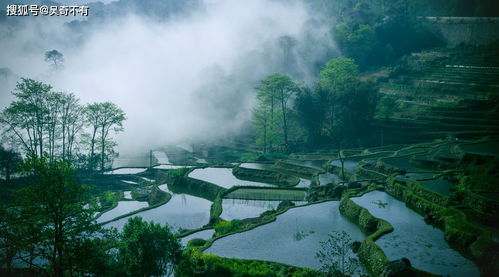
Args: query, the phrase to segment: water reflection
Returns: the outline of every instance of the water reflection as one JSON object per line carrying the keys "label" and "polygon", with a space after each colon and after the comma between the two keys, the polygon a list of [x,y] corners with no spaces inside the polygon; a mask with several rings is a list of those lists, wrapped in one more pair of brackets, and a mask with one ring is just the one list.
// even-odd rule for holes
{"label": "water reflection", "polygon": [[[141,216],[146,221],[153,221],[162,225],[169,224],[174,230],[183,229],[194,229],[202,227],[209,222],[211,202],[205,199],[185,194],[173,194],[173,195],[169,202],[159,207],[141,212],[132,216]],[[105,227],[114,227],[121,229],[131,216],[130,216],[106,224]],[[166,184],[159,186],[162,190],[169,192]]]}
{"label": "water reflection", "polygon": [[[270,210],[277,210],[278,206],[282,201],[256,200],[230,199],[222,199],[222,207],[223,211],[220,217],[226,220],[240,219],[257,217],[264,212]],[[306,204],[308,201],[291,201],[298,205]]]}
{"label": "water reflection", "polygon": [[148,207],[148,203],[144,201],[119,201],[117,206],[113,209],[109,211],[104,213],[98,218],[97,217],[97,222],[99,223],[111,220],[119,216],[138,210],[143,208]]}
{"label": "water reflection", "polygon": [[273,186],[265,183],[249,181],[237,179],[232,173],[232,168],[205,168],[203,169],[196,169],[191,172],[188,176],[192,178],[201,180],[215,184],[225,188],[229,188],[236,185],[243,186]]}
{"label": "water reflection", "polygon": [[444,237],[444,233],[440,230],[432,226],[425,223],[423,217],[407,207],[404,203],[392,197],[384,192],[374,191],[357,198],[351,198],[354,202],[368,209],[370,213],[379,218],[385,219],[393,225],[394,231],[379,238],[376,242],[383,250],[390,260],[400,259],[405,257],[409,259],[414,267],[423,270],[433,273],[445,276],[480,276],[479,271],[475,264],[465,258],[456,251],[450,248]]}
{"label": "water reflection", "polygon": [[[361,241],[365,237],[356,226],[341,215],[338,208],[339,201],[330,201],[308,206],[294,208],[276,217],[276,221],[242,233],[233,234],[214,241],[213,245],[205,251],[219,256],[233,258],[266,260],[278,262],[296,266],[320,269],[320,262],[315,258],[315,254],[320,248],[320,242],[327,240],[329,232],[345,230],[355,240]],[[296,234],[303,234],[298,240]]]}

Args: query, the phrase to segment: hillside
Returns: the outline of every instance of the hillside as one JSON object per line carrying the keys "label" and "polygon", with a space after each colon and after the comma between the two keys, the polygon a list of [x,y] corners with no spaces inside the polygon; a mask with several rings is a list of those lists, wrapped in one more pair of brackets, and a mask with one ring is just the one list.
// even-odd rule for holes
{"label": "hillside", "polygon": [[381,106],[385,111],[378,110],[375,123],[378,135],[383,144],[398,143],[410,143],[450,136],[458,138],[471,138],[499,135],[499,127],[497,123],[499,116],[499,53],[497,44],[491,44],[486,46],[462,46],[451,49],[441,48],[413,54],[404,58],[394,67],[390,73],[378,78],[380,86]]}

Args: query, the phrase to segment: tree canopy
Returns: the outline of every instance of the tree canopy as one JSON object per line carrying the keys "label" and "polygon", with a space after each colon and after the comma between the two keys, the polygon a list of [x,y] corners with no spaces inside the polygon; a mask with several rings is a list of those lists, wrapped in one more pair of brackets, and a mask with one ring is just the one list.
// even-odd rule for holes
{"label": "tree canopy", "polygon": [[21,166],[24,177],[25,186],[16,192],[12,206],[2,209],[2,215],[7,221],[8,228],[2,235],[2,241],[8,244],[11,250],[10,254],[3,261],[9,269],[15,257],[31,267],[45,271],[54,276],[64,276],[66,272],[76,271],[82,261],[80,255],[83,245],[92,243],[96,234],[100,231],[100,226],[96,224],[94,216],[95,210],[88,188],[80,184],[74,175],[74,171],[67,162],[58,160],[50,162],[46,156],[39,158],[32,155]]}
{"label": "tree canopy", "polygon": [[[123,122],[126,118],[124,111],[111,102],[95,103],[86,106],[82,105],[77,97],[71,93],[53,91],[51,86],[32,79],[22,78],[17,84],[14,92],[15,100],[0,113],[0,123],[2,127],[2,133],[8,144],[20,149],[27,155],[34,155],[40,158],[46,154],[49,160],[62,159],[69,161],[75,166],[81,167],[90,165],[89,169],[95,169],[99,160],[102,171],[112,160],[115,144],[111,137],[112,132],[118,132],[123,130]],[[94,153],[97,146],[100,150],[99,157]],[[89,149],[90,154],[84,152]],[[88,136],[92,139],[85,140]]]}
{"label": "tree canopy", "polygon": [[54,49],[46,52],[45,53],[45,61],[50,62],[51,62],[55,69],[57,69],[61,66],[64,61],[64,55],[57,50]]}
{"label": "tree canopy", "polygon": [[286,151],[289,149],[290,108],[289,101],[298,90],[297,84],[288,76],[280,74],[275,74],[269,76],[263,80],[258,88],[257,95],[258,105],[253,112],[253,117],[254,125],[257,131],[257,141],[262,147],[264,152],[273,151],[276,147],[280,147]]}
{"label": "tree canopy", "polygon": [[126,118],[124,111],[111,102],[104,102],[102,103],[94,103],[87,106],[85,110],[85,116],[91,129],[90,149],[91,153],[90,154],[91,168],[93,168],[95,160],[95,146],[97,142],[97,134],[100,147],[100,169],[104,171],[106,158],[113,154],[114,141],[109,140],[110,131],[118,132],[123,131],[123,122]]}
{"label": "tree canopy", "polygon": [[128,220],[124,227],[121,237],[121,242],[119,246],[119,258],[124,270],[128,276],[146,277],[149,276],[169,276],[173,273],[175,264],[181,256],[181,246],[179,240],[173,235],[168,226],[163,227],[158,224],[143,221],[141,217],[133,217]]}

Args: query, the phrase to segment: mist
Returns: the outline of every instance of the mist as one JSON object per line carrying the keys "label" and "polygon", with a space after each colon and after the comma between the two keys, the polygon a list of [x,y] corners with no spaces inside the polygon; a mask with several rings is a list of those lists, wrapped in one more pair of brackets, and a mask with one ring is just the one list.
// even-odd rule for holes
{"label": "mist", "polygon": [[[323,37],[329,35],[328,30],[320,28],[301,1],[280,1],[260,0],[250,1],[206,0],[202,8],[193,10],[186,14],[174,15],[165,20],[130,12],[126,15],[106,19],[98,24],[88,24],[81,28],[70,28],[63,18],[31,18],[19,23],[15,31],[2,27],[0,47],[0,105],[3,109],[12,99],[11,93],[20,77],[32,78],[52,85],[55,91],[73,92],[85,103],[111,101],[123,109],[128,116],[124,124],[125,131],[116,136],[119,154],[135,153],[159,147],[172,143],[219,140],[238,133],[248,127],[255,96],[255,88],[263,77],[277,72],[291,74],[297,81],[308,82],[313,79],[313,68],[304,63],[330,54],[333,44],[309,46],[314,40],[327,41]],[[292,66],[283,64],[282,50],[277,43],[280,36],[290,36],[298,41],[292,52]],[[44,52],[55,48],[64,54],[64,67],[56,70],[44,61]],[[304,43],[308,43],[307,58],[303,57]],[[89,21],[93,15],[90,9]]]}

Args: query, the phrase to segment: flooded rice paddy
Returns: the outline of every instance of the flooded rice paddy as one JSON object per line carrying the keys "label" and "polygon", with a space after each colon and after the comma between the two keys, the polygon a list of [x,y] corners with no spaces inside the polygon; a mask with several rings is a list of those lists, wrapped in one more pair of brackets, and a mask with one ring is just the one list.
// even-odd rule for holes
{"label": "flooded rice paddy", "polygon": [[147,170],[147,168],[143,167],[139,168],[132,167],[128,168],[120,168],[104,172],[104,174],[137,174],[143,172]]}
{"label": "flooded rice paddy", "polygon": [[205,168],[203,169],[196,169],[191,172],[188,176],[192,178],[212,183],[225,188],[230,188],[237,185],[240,186],[274,186],[266,183],[241,180],[235,177],[232,173],[232,168]]}
{"label": "flooded rice paddy", "polygon": [[99,217],[97,218],[97,222],[99,223],[108,221],[120,216],[124,215],[129,213],[149,206],[147,202],[143,201],[119,201],[117,206],[109,211],[104,213]]}
{"label": "flooded rice paddy", "polygon": [[215,230],[213,229],[209,229],[205,230],[199,231],[189,235],[182,238],[181,239],[181,244],[185,247],[190,240],[198,238],[198,239],[202,239],[207,240],[211,238],[215,232]]}
{"label": "flooded rice paddy", "polygon": [[[264,212],[270,210],[276,210],[282,201],[274,200],[255,200],[233,199],[222,199],[222,209],[223,211],[220,217],[226,220],[241,219],[257,217]],[[292,201],[297,205],[302,205],[308,203],[305,201]]]}
{"label": "flooded rice paddy", "polygon": [[[134,215],[111,222],[105,225],[105,227],[115,227],[120,230],[131,216],[141,216],[146,221],[153,221],[162,225],[169,224],[174,230],[185,229],[194,229],[199,228],[208,223],[210,215],[210,209],[212,202],[202,198],[186,194],[173,194],[169,202],[156,208],[144,211]],[[159,187],[160,189],[168,191],[166,184]]]}
{"label": "flooded rice paddy", "polygon": [[248,231],[231,235],[215,240],[212,245],[205,252],[224,257],[235,258],[266,260],[315,269],[320,269],[320,262],[315,258],[315,254],[320,248],[320,242],[327,240],[329,232],[345,230],[351,236],[353,240],[362,241],[364,236],[357,226],[350,222],[339,213],[339,201],[330,201],[312,205],[293,208],[278,216],[274,222],[260,226]]}
{"label": "flooded rice paddy", "polygon": [[371,214],[377,217],[388,221],[394,227],[394,231],[379,238],[376,242],[384,251],[388,259],[393,260],[404,258],[408,258],[411,262],[412,266],[419,269],[444,276],[480,276],[478,269],[474,263],[465,258],[459,253],[451,248],[445,240],[443,232],[439,229],[425,223],[423,217],[414,211],[410,209],[402,202],[392,197],[384,192],[374,191],[361,196],[363,197],[351,198],[357,204],[368,209]]}

